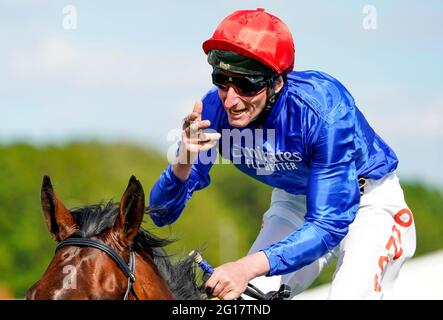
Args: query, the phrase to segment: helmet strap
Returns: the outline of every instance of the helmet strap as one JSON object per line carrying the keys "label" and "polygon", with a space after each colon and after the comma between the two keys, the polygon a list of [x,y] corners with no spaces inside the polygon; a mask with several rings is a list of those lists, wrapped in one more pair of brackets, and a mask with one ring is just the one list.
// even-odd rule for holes
{"label": "helmet strap", "polygon": [[260,114],[251,122],[254,124],[260,126],[262,126],[265,122],[268,116],[272,110],[277,97],[277,95],[275,92],[275,82],[277,78],[273,77],[268,81],[267,90],[267,98],[264,109],[260,112]]}

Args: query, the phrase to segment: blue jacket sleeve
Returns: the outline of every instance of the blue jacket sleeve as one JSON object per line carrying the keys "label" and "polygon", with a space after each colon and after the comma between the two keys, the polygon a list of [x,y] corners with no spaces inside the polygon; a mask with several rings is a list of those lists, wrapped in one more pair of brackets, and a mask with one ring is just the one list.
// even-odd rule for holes
{"label": "blue jacket sleeve", "polygon": [[334,121],[318,120],[315,128],[311,128],[309,135],[313,137],[312,142],[308,142],[308,148],[311,152],[311,169],[309,179],[307,195],[307,212],[305,216],[305,222],[301,227],[279,242],[268,247],[263,250],[269,259],[270,269],[268,276],[289,273],[297,270],[313,262],[338,245],[347,233],[349,224],[354,220],[358,207],[360,197],[354,157],[355,108],[351,105],[347,107],[339,107]]}
{"label": "blue jacket sleeve", "polygon": [[186,181],[182,181],[173,173],[171,164],[166,168],[151,190],[150,197],[150,208],[149,213],[154,223],[158,226],[162,226],[170,224],[177,220],[184,208],[187,202],[191,197],[194,191],[202,189],[206,187],[210,184],[209,170],[212,164],[205,165],[198,163],[193,165],[190,176]]}
{"label": "blue jacket sleeve", "polygon": [[[195,163],[193,164],[189,178],[185,181],[181,181],[174,173],[170,164],[161,175],[159,179],[154,185],[150,193],[150,206],[149,213],[154,223],[158,226],[162,226],[170,224],[177,220],[194,191],[202,189],[206,187],[210,184],[210,179],[209,172],[216,158],[217,154],[216,147],[206,152],[201,152]],[[210,130],[217,131],[220,115],[220,108],[215,107],[220,103],[216,90],[212,89],[203,99],[203,105],[202,120],[211,120]]]}

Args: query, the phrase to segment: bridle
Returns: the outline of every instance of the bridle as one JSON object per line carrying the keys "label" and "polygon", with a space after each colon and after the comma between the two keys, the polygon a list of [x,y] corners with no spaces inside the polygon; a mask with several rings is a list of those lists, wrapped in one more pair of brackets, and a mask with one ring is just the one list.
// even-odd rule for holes
{"label": "bridle", "polygon": [[127,289],[123,298],[123,300],[128,300],[129,293],[133,293],[132,294],[136,300],[140,300],[139,299],[134,289],[135,277],[135,252],[130,248],[129,263],[127,264],[121,256],[116,253],[114,249],[100,241],[84,238],[78,238],[75,233],[68,238],[64,240],[60,241],[56,248],[55,252],[57,252],[60,248],[68,246],[86,247],[90,247],[98,249],[107,254],[113,259],[128,279]]}

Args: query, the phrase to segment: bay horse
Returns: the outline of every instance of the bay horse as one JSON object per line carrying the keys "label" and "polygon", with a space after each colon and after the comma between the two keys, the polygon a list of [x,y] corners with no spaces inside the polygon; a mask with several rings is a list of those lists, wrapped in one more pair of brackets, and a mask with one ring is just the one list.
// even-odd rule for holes
{"label": "bay horse", "polygon": [[91,205],[69,211],[57,197],[48,176],[44,176],[41,191],[41,203],[46,224],[52,237],[59,243],[51,262],[43,275],[26,293],[26,299],[63,300],[104,299],[108,300],[127,299],[131,300],[140,299],[168,300],[177,299],[202,299],[203,295],[196,282],[196,276],[192,259],[188,257],[173,263],[162,247],[173,241],[157,237],[140,227],[146,210],[144,192],[141,184],[133,175],[118,205],[111,201],[106,204]]}

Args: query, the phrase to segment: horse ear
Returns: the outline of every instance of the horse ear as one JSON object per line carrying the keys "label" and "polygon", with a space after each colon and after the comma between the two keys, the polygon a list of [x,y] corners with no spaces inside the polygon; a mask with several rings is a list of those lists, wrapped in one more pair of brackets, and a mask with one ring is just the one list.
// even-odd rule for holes
{"label": "horse ear", "polygon": [[120,232],[122,231],[126,235],[126,239],[131,243],[137,234],[143,219],[145,208],[145,200],[144,191],[140,182],[132,175],[126,190],[120,202],[119,212],[113,229]]}
{"label": "horse ear", "polygon": [[65,207],[61,201],[57,197],[52,186],[51,181],[49,176],[44,176],[41,191],[41,203],[46,223],[50,233],[56,241],[61,241],[68,237],[68,236],[79,229],[71,213]]}

